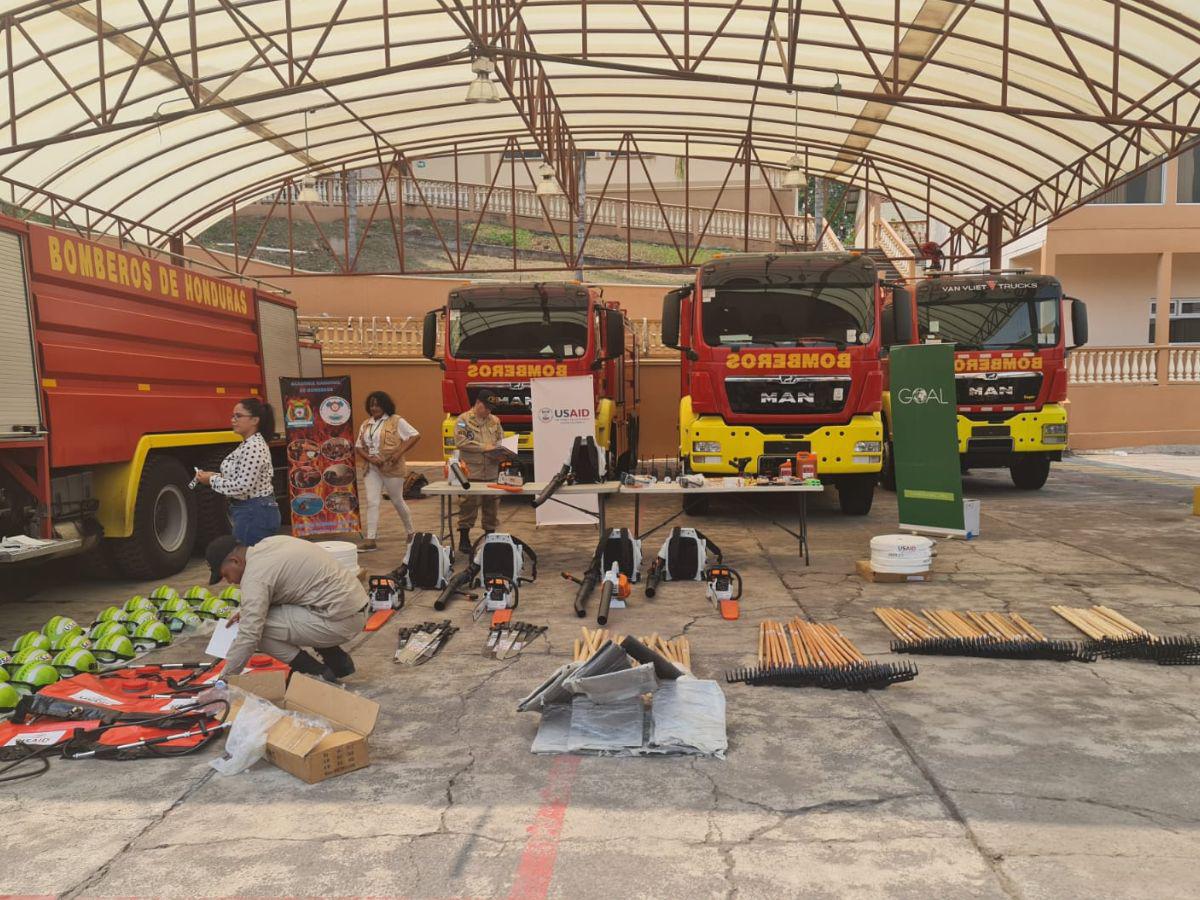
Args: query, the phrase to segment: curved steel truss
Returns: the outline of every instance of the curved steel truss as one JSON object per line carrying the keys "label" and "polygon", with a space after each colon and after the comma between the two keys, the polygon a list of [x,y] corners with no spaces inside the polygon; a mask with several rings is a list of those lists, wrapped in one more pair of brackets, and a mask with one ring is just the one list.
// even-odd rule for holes
{"label": "curved steel truss", "polygon": [[[887,194],[950,225],[952,252],[1024,234],[1188,145],[1200,135],[1200,15],[1193,0],[429,0],[50,0],[0,3],[0,182],[18,206],[161,245],[226,215],[231,205],[302,176],[378,161],[525,147],[541,151],[574,209],[578,150],[615,150],[632,138],[644,153],[709,158],[780,168],[796,149],[795,122],[809,172]],[[501,103],[468,105],[464,98],[475,56],[494,59]]]}

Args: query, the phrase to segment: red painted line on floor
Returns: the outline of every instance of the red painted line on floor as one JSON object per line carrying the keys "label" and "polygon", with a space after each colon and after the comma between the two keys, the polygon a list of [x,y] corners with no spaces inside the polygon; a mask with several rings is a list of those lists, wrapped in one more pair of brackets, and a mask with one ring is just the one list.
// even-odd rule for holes
{"label": "red painted line on floor", "polygon": [[540,900],[547,896],[554,871],[561,832],[581,758],[576,756],[558,756],[551,763],[546,785],[540,792],[542,805],[536,812],[533,823],[527,830],[529,836],[520,859],[512,889],[509,895],[510,900]]}

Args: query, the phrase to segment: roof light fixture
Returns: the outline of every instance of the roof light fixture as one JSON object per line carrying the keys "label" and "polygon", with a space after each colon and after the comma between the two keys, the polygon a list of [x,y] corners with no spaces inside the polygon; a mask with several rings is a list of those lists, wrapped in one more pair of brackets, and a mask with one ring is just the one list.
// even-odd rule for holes
{"label": "roof light fixture", "polygon": [[[317,204],[322,201],[316,187],[315,177],[314,179],[309,171],[302,180],[297,202],[307,204]],[[304,113],[305,143],[305,164],[311,166],[312,161],[309,151],[308,117],[310,110],[306,109]]]}
{"label": "roof light fixture", "polygon": [[806,186],[806,177],[802,168],[805,164],[805,160],[800,153],[798,141],[798,92],[792,92],[795,98],[794,107],[794,151],[786,163],[788,169],[782,180],[782,185],[786,188],[794,188],[802,191]]}
{"label": "roof light fixture", "polygon": [[495,72],[495,61],[488,57],[480,55],[473,57],[470,66],[476,77],[469,86],[466,98],[466,103],[495,103],[501,100],[495,84],[491,81],[491,77]]}

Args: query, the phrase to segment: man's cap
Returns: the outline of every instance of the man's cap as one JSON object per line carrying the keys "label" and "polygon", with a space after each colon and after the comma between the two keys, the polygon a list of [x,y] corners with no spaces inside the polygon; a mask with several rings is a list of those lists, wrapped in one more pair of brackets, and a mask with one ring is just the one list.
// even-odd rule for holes
{"label": "man's cap", "polygon": [[209,584],[213,585],[222,580],[220,569],[224,561],[239,544],[236,538],[231,535],[223,535],[213,539],[206,548],[206,558],[211,570],[211,576]]}
{"label": "man's cap", "polygon": [[496,394],[490,389],[485,388],[479,391],[476,395],[476,402],[482,402],[490,407],[494,405],[496,400]]}

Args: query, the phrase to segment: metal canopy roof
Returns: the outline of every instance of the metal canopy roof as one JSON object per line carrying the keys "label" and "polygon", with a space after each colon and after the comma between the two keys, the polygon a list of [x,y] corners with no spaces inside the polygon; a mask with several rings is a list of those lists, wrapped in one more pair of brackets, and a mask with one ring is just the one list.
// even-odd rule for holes
{"label": "metal canopy roof", "polygon": [[[547,154],[567,195],[573,194],[575,149],[617,149],[630,134],[642,152],[675,155],[704,157],[782,165],[793,152],[794,115],[810,172],[880,191],[946,221],[968,245],[984,243],[990,209],[1005,240],[1027,232],[1200,136],[1200,15],[1195,0],[357,0],[51,0],[38,3],[0,1],[0,174],[14,203],[94,223],[106,212],[109,231],[143,223],[158,239],[207,224],[233,199],[254,196],[289,177],[353,162],[501,149],[512,137]],[[473,54],[494,57],[502,103],[466,105]]]}

